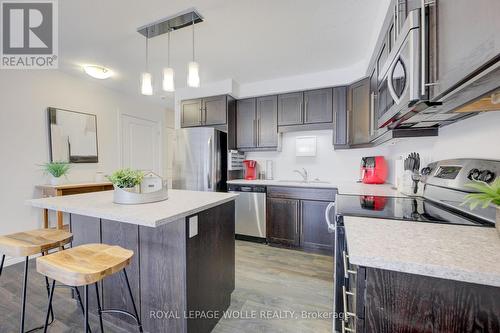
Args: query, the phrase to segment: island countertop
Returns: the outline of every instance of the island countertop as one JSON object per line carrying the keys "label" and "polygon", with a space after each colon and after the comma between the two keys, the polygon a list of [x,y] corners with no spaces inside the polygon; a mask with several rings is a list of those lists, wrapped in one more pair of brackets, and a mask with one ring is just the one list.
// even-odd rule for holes
{"label": "island countertop", "polygon": [[28,200],[27,203],[34,207],[99,218],[149,227],[156,227],[188,216],[233,200],[237,197],[237,194],[216,192],[204,192],[170,189],[168,200],[152,203],[137,205],[122,205],[113,203],[113,191],[97,192],[59,197],[53,197]]}

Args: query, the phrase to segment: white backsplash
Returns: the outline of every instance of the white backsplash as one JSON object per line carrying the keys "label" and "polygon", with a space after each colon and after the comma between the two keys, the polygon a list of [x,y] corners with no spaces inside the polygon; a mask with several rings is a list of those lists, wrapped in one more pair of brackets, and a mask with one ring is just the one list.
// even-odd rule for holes
{"label": "white backsplash", "polygon": [[[431,161],[459,157],[493,159],[500,160],[500,145],[498,141],[500,137],[500,112],[491,112],[481,114],[466,120],[442,128],[438,137],[414,138],[394,140],[387,144],[373,148],[344,150],[334,150],[332,144],[332,130],[283,133],[282,152],[253,152],[247,153],[247,159],[255,159],[264,170],[266,160],[274,160],[274,179],[300,179],[299,175],[293,172],[294,169],[307,168],[311,179],[346,182],[359,180],[359,170],[360,160],[362,156],[384,155],[388,161],[390,167],[389,180],[390,184],[395,182],[394,166],[397,159],[411,152],[419,152],[422,159],[422,167]],[[317,152],[315,157],[295,157],[295,137],[310,135],[317,137]]]}

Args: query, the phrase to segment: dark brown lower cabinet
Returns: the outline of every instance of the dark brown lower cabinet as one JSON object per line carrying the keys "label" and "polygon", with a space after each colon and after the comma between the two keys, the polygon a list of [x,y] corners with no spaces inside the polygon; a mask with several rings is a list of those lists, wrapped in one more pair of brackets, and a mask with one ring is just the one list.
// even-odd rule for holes
{"label": "dark brown lower cabinet", "polygon": [[300,201],[295,199],[271,198],[267,198],[267,217],[266,219],[267,239],[269,243],[273,243],[291,246],[299,246],[300,242],[299,205]]}
{"label": "dark brown lower cabinet", "polygon": [[[274,244],[284,245],[308,251],[329,255],[333,255],[333,234],[329,232],[325,214],[326,210],[331,202],[335,200],[336,190],[332,189],[300,188],[290,187],[267,187],[267,243]],[[333,209],[330,213],[333,222]]]}
{"label": "dark brown lower cabinet", "polygon": [[333,248],[333,235],[329,232],[326,220],[325,219],[325,212],[330,202],[304,200],[301,203],[301,216],[302,228],[301,247],[305,249],[316,250],[319,252],[323,252],[331,255]]}
{"label": "dark brown lower cabinet", "polygon": [[457,281],[392,271],[370,268],[363,268],[365,276],[357,276],[356,283],[356,332],[396,333],[400,332],[411,333],[425,333],[444,332],[451,333],[474,332],[500,332],[500,288]]}

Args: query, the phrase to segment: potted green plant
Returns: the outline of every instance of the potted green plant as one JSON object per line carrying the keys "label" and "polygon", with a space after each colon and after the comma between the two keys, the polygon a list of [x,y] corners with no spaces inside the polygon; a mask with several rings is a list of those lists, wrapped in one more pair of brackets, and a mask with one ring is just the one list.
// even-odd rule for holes
{"label": "potted green plant", "polygon": [[126,169],[121,169],[117,170],[108,176],[108,180],[114,184],[115,188],[123,189],[130,192],[136,192],[138,185],[140,185],[144,177],[144,173],[139,170],[133,170],[129,168],[124,168]]}
{"label": "potted green plant", "polygon": [[496,227],[500,236],[500,177],[498,177],[492,184],[488,184],[484,182],[476,182],[465,185],[477,191],[474,193],[468,194],[465,198],[464,204],[469,204],[471,209],[474,209],[480,205],[484,208],[486,208],[491,205],[496,206]]}
{"label": "potted green plant", "polygon": [[71,167],[69,163],[60,161],[55,161],[53,162],[49,162],[42,165],[44,173],[48,175],[50,175],[50,183],[53,185],[59,185],[63,183],[63,181],[62,176],[66,176],[68,173]]}

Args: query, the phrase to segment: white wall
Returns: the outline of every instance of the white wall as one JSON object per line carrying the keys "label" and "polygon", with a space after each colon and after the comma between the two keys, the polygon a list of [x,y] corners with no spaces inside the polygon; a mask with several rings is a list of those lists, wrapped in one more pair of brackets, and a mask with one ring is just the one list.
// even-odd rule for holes
{"label": "white wall", "polygon": [[[361,157],[365,156],[382,155],[386,156],[392,166],[399,155],[411,152],[419,152],[426,161],[463,157],[471,158],[500,159],[500,111],[481,114],[463,121],[442,128],[438,137],[420,138],[412,138],[394,141],[375,148],[344,150],[334,150],[332,144],[332,130],[285,133],[283,137],[282,152],[253,152],[247,153],[247,158],[257,160],[265,169],[265,160],[274,160],[274,175],[276,179],[301,179],[298,174],[292,173],[295,168],[306,168],[312,178],[317,178],[334,182],[355,181],[359,180],[359,166]],[[295,157],[295,137],[304,135],[317,135],[317,157]],[[389,182],[393,183],[395,178],[391,171]]]}
{"label": "white wall", "polygon": [[153,104],[138,96],[129,96],[106,88],[99,84],[51,70],[30,71],[16,70],[5,70],[0,72],[0,154],[1,158],[0,181],[2,189],[0,193],[0,235],[41,227],[42,223],[42,211],[25,205],[25,201],[38,195],[34,190],[34,185],[47,183],[47,177],[42,174],[39,164],[49,161],[48,130],[46,108],[50,106],[89,113],[97,115],[99,154],[99,164],[74,164],[68,177],[70,182],[83,181],[92,181],[97,170],[108,173],[120,167],[118,121],[120,112],[164,122],[165,114],[163,107]]}

